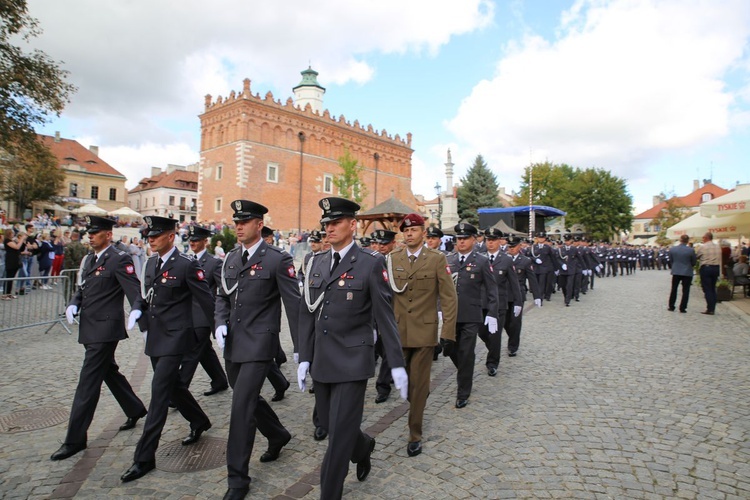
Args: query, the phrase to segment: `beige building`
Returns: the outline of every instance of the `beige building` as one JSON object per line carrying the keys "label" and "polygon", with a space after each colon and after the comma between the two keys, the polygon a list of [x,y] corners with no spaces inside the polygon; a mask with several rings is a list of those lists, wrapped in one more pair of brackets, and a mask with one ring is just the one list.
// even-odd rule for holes
{"label": "beige building", "polygon": [[128,193],[128,206],[132,209],[144,216],[152,215],[173,217],[181,222],[195,221],[197,212],[196,206],[198,187],[198,163],[188,166],[169,165],[163,170],[157,167],[152,167],[152,176],[143,179]]}

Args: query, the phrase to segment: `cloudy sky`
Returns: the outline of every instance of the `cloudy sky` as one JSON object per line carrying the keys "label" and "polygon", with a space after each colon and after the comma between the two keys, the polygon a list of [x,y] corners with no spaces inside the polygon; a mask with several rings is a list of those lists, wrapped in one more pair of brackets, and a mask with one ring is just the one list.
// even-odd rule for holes
{"label": "cloudy sky", "polygon": [[750,181],[750,3],[746,0],[382,0],[375,2],[242,0],[121,0],[113,3],[96,0],[28,0],[30,11],[45,32],[31,43],[63,63],[78,91],[62,116],[38,131],[100,146],[100,156],[127,176],[130,188],[153,167],[198,161],[199,119],[206,94],[226,96],[231,90],[241,90],[243,77],[251,78],[253,91],[285,101],[309,64],[320,73],[319,81],[326,89],[324,105],[333,114],[402,136],[413,133],[413,192],[433,198],[436,181],[445,187],[444,162],[449,147],[456,165],[455,181],[463,176],[477,154],[482,154],[502,186],[516,190],[525,165],[541,161],[607,169],[627,179],[637,212],[650,207],[652,196],[661,192],[682,195],[692,191],[692,180],[711,178],[723,188]]}

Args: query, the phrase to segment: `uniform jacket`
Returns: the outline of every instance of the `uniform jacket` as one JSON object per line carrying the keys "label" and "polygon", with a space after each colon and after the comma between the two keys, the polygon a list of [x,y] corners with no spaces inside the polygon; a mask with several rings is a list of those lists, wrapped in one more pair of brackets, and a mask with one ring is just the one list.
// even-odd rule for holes
{"label": "uniform jacket", "polygon": [[311,362],[310,373],[314,380],[325,383],[337,383],[363,380],[374,376],[375,364],[373,331],[375,321],[383,344],[385,357],[392,368],[405,366],[398,330],[391,302],[391,292],[383,258],[378,253],[362,249],[355,244],[343,258],[332,276],[329,271],[332,263],[332,251],[322,252],[314,256],[311,273],[305,277],[311,306],[321,300],[311,313],[305,298],[300,305],[299,344],[299,360]]}
{"label": "uniform jacket", "polygon": [[79,343],[86,344],[119,341],[127,338],[125,319],[123,307],[123,299],[126,295],[132,309],[143,309],[143,301],[140,294],[139,283],[132,260],[128,254],[115,250],[111,245],[102,255],[98,262],[94,263],[96,256],[93,252],[85,256],[80,276],[81,286],[72,299],[69,305],[76,305],[80,312]]}
{"label": "uniform jacket", "polygon": [[234,249],[226,255],[222,270],[227,289],[221,286],[217,295],[215,321],[217,325],[228,324],[228,334],[223,358],[235,363],[273,360],[280,349],[281,311],[283,301],[295,351],[298,347],[297,321],[299,313],[299,287],[292,256],[280,248],[268,244],[263,241],[249,260],[243,265],[241,259],[242,247]]}
{"label": "uniform jacket", "polygon": [[[523,255],[517,255],[513,260],[513,264],[521,291],[522,301],[526,301],[526,294],[528,289],[530,288],[534,299],[541,299],[542,295],[535,272],[536,271],[536,267],[531,259]],[[517,303],[513,305],[521,305]]]}
{"label": "uniform jacket", "polygon": [[[213,296],[215,297],[217,288],[220,283],[221,271],[221,260],[205,251],[198,261],[198,263],[203,270],[206,281]],[[193,322],[195,328],[209,328],[212,332],[214,329],[214,315],[206,316],[201,309],[197,299],[193,297]]]}
{"label": "uniform jacket", "polygon": [[[484,323],[483,308],[490,311],[489,315],[496,314],[494,312],[499,310],[498,297],[498,287],[487,257],[472,251],[466,259],[463,266],[460,265],[460,254],[456,252],[449,255],[447,261],[453,275],[458,299],[458,306],[457,323]],[[483,303],[483,293],[487,303]]]}
{"label": "uniform jacket", "polygon": [[555,267],[553,259],[553,249],[548,244],[538,244],[534,244],[529,246],[530,253],[529,257],[534,261],[534,271],[538,274],[546,274],[554,271]]}
{"label": "uniform jacket", "polygon": [[[578,253],[577,248],[571,245],[569,246],[561,245],[554,251],[553,255],[556,261],[556,270],[559,270],[561,275],[575,275],[576,272],[580,265],[580,257]],[[563,269],[563,265],[565,265],[566,269]]]}
{"label": "uniform jacket", "polygon": [[[520,287],[518,281],[515,277],[515,270],[513,266],[513,261],[511,256],[500,251],[491,266],[497,287],[498,305],[499,310],[507,310],[509,303],[516,303],[520,304],[523,300]],[[485,255],[486,256],[489,262],[489,255]],[[487,308],[488,312],[493,310]]]}
{"label": "uniform jacket", "polygon": [[208,318],[213,314],[214,300],[205,277],[205,273],[196,260],[175,250],[162,266],[157,275],[156,268],[159,258],[158,254],[152,255],[147,261],[143,278],[144,289],[149,299],[143,304],[145,321],[148,332],[145,352],[148,356],[155,357],[184,354],[193,348],[197,340],[194,332],[193,317],[193,298]]}
{"label": "uniform jacket", "polygon": [[442,338],[455,341],[455,327],[457,312],[457,296],[445,255],[438,251],[424,247],[420,251],[419,256],[413,264],[409,261],[406,247],[398,249],[389,254],[394,280],[394,287],[404,290],[399,294],[394,289],[393,306],[400,336],[401,343],[404,348],[436,346],[438,338],[438,299],[443,316]]}

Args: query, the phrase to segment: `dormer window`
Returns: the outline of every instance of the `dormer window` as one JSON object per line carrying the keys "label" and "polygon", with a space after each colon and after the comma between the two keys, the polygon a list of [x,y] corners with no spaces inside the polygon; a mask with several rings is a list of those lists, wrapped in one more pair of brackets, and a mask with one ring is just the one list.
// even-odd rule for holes
{"label": "dormer window", "polygon": [[73,162],[77,161],[76,158],[72,157],[65,157],[64,160],[67,161]]}
{"label": "dormer window", "polygon": [[711,200],[712,198],[712,194],[710,193],[703,193],[701,198],[701,202],[706,202]]}

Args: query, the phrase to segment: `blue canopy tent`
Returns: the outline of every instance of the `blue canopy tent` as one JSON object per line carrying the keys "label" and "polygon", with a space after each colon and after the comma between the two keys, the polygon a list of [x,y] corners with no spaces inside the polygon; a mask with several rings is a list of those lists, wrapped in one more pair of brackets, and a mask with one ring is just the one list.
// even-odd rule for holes
{"label": "blue canopy tent", "polygon": [[[484,208],[478,209],[479,221],[480,228],[485,228],[492,227],[501,220],[510,227],[525,234],[529,234],[529,211],[530,207],[528,206]],[[566,212],[560,210],[552,207],[537,205],[532,205],[531,208],[534,213],[534,219],[535,231],[543,230],[545,217],[556,217],[565,216]]]}

